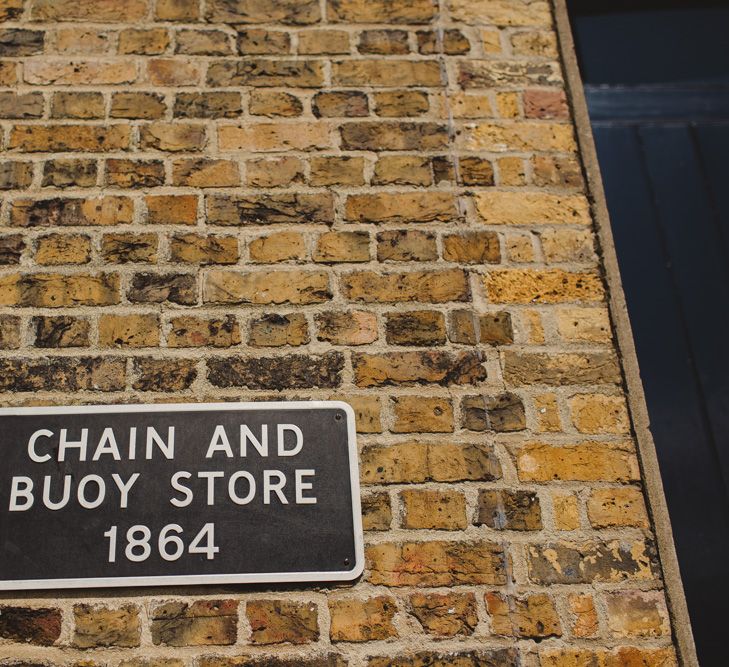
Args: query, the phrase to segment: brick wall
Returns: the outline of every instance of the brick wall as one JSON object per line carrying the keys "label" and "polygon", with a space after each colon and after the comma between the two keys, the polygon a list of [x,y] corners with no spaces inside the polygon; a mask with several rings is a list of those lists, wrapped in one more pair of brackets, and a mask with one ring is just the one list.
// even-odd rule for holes
{"label": "brick wall", "polygon": [[0,384],[3,405],[336,398],[352,403],[358,418],[367,568],[357,585],[287,589],[211,588],[3,594],[0,600],[0,657],[10,664],[206,667],[246,665],[328,667],[386,666],[669,667],[675,663],[669,616],[613,339],[592,221],[565,93],[550,4],[536,0],[302,0],[0,0],[0,124],[6,157],[0,164]]}

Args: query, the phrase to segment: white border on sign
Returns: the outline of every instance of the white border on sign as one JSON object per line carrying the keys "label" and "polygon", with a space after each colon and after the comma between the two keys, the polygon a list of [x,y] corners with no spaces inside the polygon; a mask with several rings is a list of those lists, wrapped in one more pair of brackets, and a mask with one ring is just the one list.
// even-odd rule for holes
{"label": "white border on sign", "polygon": [[355,415],[351,406],[343,401],[276,401],[274,402],[163,404],[99,405],[0,408],[0,415],[26,415],[154,412],[186,412],[222,410],[235,411],[270,409],[342,409],[347,415],[347,433],[355,550],[355,563],[351,570],[323,572],[246,573],[198,575],[144,576],[16,580],[0,580],[0,590],[24,590],[111,587],[259,583],[299,583],[355,580],[364,571],[364,546],[361,511],[358,457],[356,441]]}

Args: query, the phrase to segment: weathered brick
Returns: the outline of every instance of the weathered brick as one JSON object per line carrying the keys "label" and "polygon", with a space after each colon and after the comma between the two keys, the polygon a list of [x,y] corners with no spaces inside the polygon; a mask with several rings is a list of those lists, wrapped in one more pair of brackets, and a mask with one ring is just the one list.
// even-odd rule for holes
{"label": "weathered brick", "polygon": [[0,165],[0,190],[21,189],[29,187],[32,182],[33,174],[33,163],[4,160]]}
{"label": "weathered brick", "polygon": [[422,352],[390,352],[377,354],[353,353],[352,360],[355,384],[360,387],[437,383],[444,386],[476,384],[486,379],[486,370],[482,364],[484,359],[478,352],[468,351],[457,353],[434,351]]}
{"label": "weathered brick", "polygon": [[199,600],[193,603],[181,602],[171,602],[158,606],[152,610],[151,630],[153,643],[179,647],[184,646],[217,645],[230,645],[236,642],[238,618],[238,602],[234,600]]}
{"label": "weathered brick", "polygon": [[157,0],[155,7],[155,16],[158,20],[169,21],[193,21],[199,19],[199,3],[195,0]]}
{"label": "weathered brick", "polygon": [[4,0],[0,5],[0,20],[5,21],[16,19],[22,14],[24,6],[24,0]]}
{"label": "weathered brick", "polygon": [[222,126],[218,128],[218,143],[221,151],[251,151],[256,152],[298,150],[302,151],[332,148],[328,127],[322,124],[298,123],[261,123],[259,124],[248,124],[242,127],[228,126]]}
{"label": "weathered brick", "polygon": [[399,636],[397,630],[393,622],[397,607],[395,599],[388,596],[378,596],[364,599],[352,598],[333,598],[329,600],[329,609],[331,621],[330,630],[330,639],[334,642],[346,641],[351,642],[363,642],[388,639]]}
{"label": "weathered brick", "polygon": [[377,318],[375,314],[367,311],[342,311],[339,310],[319,313],[314,316],[317,328],[317,339],[339,345],[362,345],[374,342],[378,338],[377,323]]}
{"label": "weathered brick", "polygon": [[236,263],[239,257],[238,244],[237,238],[229,236],[190,234],[176,235],[170,240],[170,257],[172,261],[177,262],[197,264],[229,264]]}
{"label": "weathered brick", "polygon": [[370,121],[366,122],[352,122],[342,125],[340,130],[343,150],[392,151],[413,151],[446,149],[448,142],[448,136],[446,127],[437,123],[427,122],[418,123],[401,121]]}
{"label": "weathered brick", "polygon": [[127,293],[127,298],[134,303],[163,303],[168,302],[183,305],[192,305],[197,303],[197,283],[196,276],[192,274],[179,274],[175,273],[165,274],[143,273],[133,274],[130,287]]}
{"label": "weathered brick", "polygon": [[658,648],[619,647],[611,651],[600,649],[566,648],[541,650],[539,658],[541,667],[572,667],[579,665],[601,664],[607,667],[622,667],[635,665],[641,667],[675,667],[679,665],[674,647]]}
{"label": "weathered brick", "polygon": [[114,3],[107,0],[85,0],[81,3],[77,0],[33,0],[31,7],[31,15],[33,20],[50,21],[82,21],[105,22],[133,22],[142,20],[148,11],[148,0],[129,0],[122,4]]}
{"label": "weathered brick", "polygon": [[216,56],[232,55],[233,51],[231,47],[228,34],[221,30],[182,30],[177,32],[176,37],[176,45],[175,52],[181,54],[199,56]]}
{"label": "weathered brick", "polygon": [[417,39],[419,53],[426,55],[436,55],[442,53],[449,55],[462,55],[467,54],[470,50],[471,46],[468,39],[460,29],[444,29],[441,34],[434,31],[418,31],[416,35]]}
{"label": "weathered brick", "polygon": [[174,185],[205,188],[220,187],[233,187],[240,184],[240,175],[237,161],[228,160],[199,158],[175,160],[173,164],[172,180]]}
{"label": "weathered brick", "polygon": [[583,542],[577,543],[557,542],[527,547],[527,562],[530,580],[539,585],[565,584],[579,584],[601,582],[640,581],[654,579],[657,566],[657,553],[653,544],[642,539],[627,539],[621,540],[611,540],[607,542]]}
{"label": "weathered brick", "polygon": [[366,116],[370,113],[366,94],[360,91],[334,91],[332,92],[321,92],[316,94],[312,99],[312,112],[317,118],[326,117],[336,117],[349,118],[361,116]]}
{"label": "weathered brick", "polygon": [[559,530],[575,530],[579,528],[581,523],[579,512],[578,500],[575,494],[567,492],[566,493],[556,491],[552,493],[554,520],[555,527]]}
{"label": "weathered brick", "polygon": [[548,637],[559,637],[563,634],[558,614],[553,600],[546,594],[533,594],[522,597],[508,596],[497,593],[486,593],[485,600],[494,634],[506,636],[541,640]]}
{"label": "weathered brick", "polygon": [[423,115],[429,111],[430,107],[428,96],[425,92],[412,90],[398,90],[394,91],[374,92],[375,110],[377,115],[381,117],[411,117]]}
{"label": "weathered brick", "polygon": [[138,119],[159,119],[165,116],[167,108],[163,95],[149,92],[121,92],[113,94],[109,115],[113,118]]}
{"label": "weathered brick", "polygon": [[302,115],[303,111],[303,104],[300,98],[288,92],[276,91],[259,90],[251,92],[249,100],[249,110],[252,115],[256,116],[279,117],[294,117]]}
{"label": "weathered brick", "polygon": [[557,310],[556,314],[558,330],[561,337],[568,342],[610,342],[611,336],[609,314],[606,308],[575,307],[571,308],[565,307]]}
{"label": "weathered brick", "polygon": [[298,53],[304,55],[345,54],[350,52],[349,33],[343,30],[339,30],[321,29],[322,30],[314,30],[300,31],[298,34]]}
{"label": "weathered brick", "polygon": [[104,347],[129,347],[133,348],[148,347],[156,347],[159,343],[159,320],[156,314],[105,314],[99,318],[99,346]]}
{"label": "weathered brick", "polygon": [[460,216],[453,193],[431,192],[423,192],[417,193],[405,192],[397,193],[361,194],[348,196],[346,201],[345,218],[350,221],[373,223],[393,223],[397,224],[417,222],[427,223],[438,222],[455,222]]}
{"label": "weathered brick", "polygon": [[34,55],[42,52],[44,46],[45,32],[41,31],[18,28],[10,28],[6,29],[0,29],[0,57],[17,57]]}
{"label": "weathered brick", "polygon": [[50,160],[43,164],[43,175],[42,186],[63,188],[68,187],[93,187],[97,181],[97,164],[95,160],[85,159],[60,159]]}
{"label": "weathered brick", "polygon": [[35,260],[38,265],[88,264],[91,257],[91,241],[89,237],[83,235],[61,234],[52,234],[37,238],[36,244]]}
{"label": "weathered brick", "polygon": [[226,60],[214,61],[209,65],[207,73],[207,84],[212,87],[238,87],[242,86],[308,88],[318,88],[324,84],[324,74],[321,62],[310,60],[275,60],[247,58],[239,61],[232,61]]}
{"label": "weathered brick", "polygon": [[[197,377],[196,360],[184,359],[168,359],[134,358],[134,371],[135,379],[132,386],[136,390],[142,391],[171,392],[182,391],[188,389]],[[187,627],[173,628],[169,626],[165,629],[169,632],[167,640],[160,640],[164,643],[169,643],[173,641],[183,641],[187,644],[196,643],[197,637],[191,639],[186,633]],[[207,634],[211,631],[206,627],[200,634]],[[153,621],[152,629],[154,635],[155,625]],[[184,635],[184,639],[180,639],[180,633]],[[231,634],[235,638],[235,630]],[[183,622],[182,626],[187,626]]]}
{"label": "weathered brick", "polygon": [[476,525],[484,525],[497,530],[511,530],[524,531],[541,530],[543,526],[542,521],[540,501],[536,493],[529,491],[522,491],[482,489],[479,493],[478,500],[478,515],[476,519]]}
{"label": "weathered brick", "polygon": [[355,415],[355,425],[358,433],[382,433],[382,425],[381,401],[379,396],[367,394],[363,395],[343,394],[334,394],[329,397],[329,400],[342,400],[350,404],[354,411]]}
{"label": "weathered brick", "polygon": [[237,92],[217,92],[201,92],[179,93],[175,96],[174,113],[175,118],[201,118],[205,119],[238,118],[242,112],[241,95]]}
{"label": "weathered brick", "polygon": [[144,160],[110,159],[106,161],[106,179],[110,185],[122,188],[148,188],[163,185],[165,180],[165,171],[163,162],[159,160]]}
{"label": "weathered brick", "polygon": [[629,526],[647,529],[649,525],[649,521],[642,492],[639,488],[628,486],[603,488],[592,490],[587,502],[587,512],[590,523],[595,529]]}
{"label": "weathered brick", "polygon": [[170,41],[169,35],[167,30],[163,28],[140,29],[134,28],[130,28],[120,31],[119,35],[118,50],[120,54],[153,55],[158,55],[164,53],[169,45]]}
{"label": "weathered brick", "polygon": [[0,637],[4,639],[19,642],[25,642],[35,645],[49,646],[55,643],[60,637],[62,617],[61,610],[57,608],[34,608],[3,605],[0,609]]}
{"label": "weathered brick", "polygon": [[445,318],[442,313],[435,311],[408,311],[399,313],[395,312],[386,314],[386,341],[392,345],[414,345],[423,346],[444,344],[446,340]]}
{"label": "weathered brick", "polygon": [[73,60],[55,61],[43,59],[29,60],[24,64],[23,70],[25,83],[36,85],[67,85],[71,86],[82,85],[117,85],[133,83],[137,78],[137,64],[130,60]]}
{"label": "weathered brick", "polygon": [[431,185],[433,181],[432,165],[431,160],[424,156],[412,155],[384,155],[377,158],[373,178],[373,184],[382,185]]}
{"label": "weathered brick", "polygon": [[103,226],[119,224],[130,224],[133,220],[133,201],[125,197],[105,196],[92,199],[68,199],[60,198],[37,200],[22,199],[14,201],[10,214],[10,222],[12,226],[27,227],[71,226]]}
{"label": "weathered brick", "polygon": [[97,92],[59,91],[53,94],[51,109],[51,118],[92,119],[103,118],[105,113],[103,95]]}
{"label": "weathered brick", "polygon": [[339,352],[329,352],[320,356],[288,355],[283,357],[261,358],[213,358],[208,361],[208,379],[214,386],[223,388],[234,387],[247,387],[251,389],[265,389],[274,390],[315,388],[313,387],[335,388],[341,385],[341,374],[344,364],[344,357]]}
{"label": "weathered brick", "polygon": [[147,79],[151,84],[159,86],[198,86],[202,75],[202,70],[199,64],[194,61],[185,61],[180,59],[170,58],[160,58],[146,61],[146,65]]}
{"label": "weathered brick", "polygon": [[363,157],[343,156],[318,156],[312,158],[310,162],[310,185],[315,186],[344,185],[364,185],[364,161]]}
{"label": "weathered brick", "polygon": [[527,89],[523,93],[524,114],[526,118],[553,119],[569,119],[569,112],[565,92],[562,90],[553,90]]}
{"label": "weathered brick", "polygon": [[363,529],[367,531],[380,531],[389,529],[392,521],[392,512],[390,502],[390,495],[386,492],[379,492],[363,495],[361,501]]}
{"label": "weathered brick", "polygon": [[142,148],[168,152],[189,151],[198,151],[203,149],[206,143],[206,135],[204,127],[198,124],[160,123],[147,124],[140,127],[140,143]]}
{"label": "weathered brick", "polygon": [[330,193],[309,194],[305,193],[287,193],[285,194],[257,195],[211,195],[207,197],[208,222],[212,224],[227,225],[294,223],[305,221],[312,224],[332,224],[334,220],[334,207],[333,198]]}
{"label": "weathered brick", "polygon": [[449,399],[415,396],[397,396],[392,399],[395,421],[391,429],[394,433],[411,433],[415,432],[432,433],[452,432],[454,428],[453,410]]}
{"label": "weathered brick", "polygon": [[360,53],[367,54],[392,55],[401,55],[410,53],[408,37],[408,32],[404,30],[367,29],[360,33],[357,48]]}
{"label": "weathered brick", "polygon": [[122,264],[136,262],[153,263],[157,262],[158,238],[156,234],[148,233],[141,234],[135,233],[113,233],[103,235],[101,243],[101,256],[106,262]]}
{"label": "weathered brick", "polygon": [[578,160],[573,156],[537,155],[532,158],[533,181],[536,186],[579,187],[583,185],[581,166]]}
{"label": "weathered brick", "polygon": [[295,156],[282,156],[284,157],[266,158],[251,160],[246,163],[246,175],[248,184],[255,187],[272,187],[285,186],[303,182],[305,178],[304,168],[304,161]]}
{"label": "weathered brick", "polygon": [[414,483],[428,481],[452,482],[457,481],[492,481],[501,477],[501,468],[492,448],[486,445],[468,444],[463,445],[449,444],[429,444],[414,442],[410,442],[386,446],[378,445],[366,446],[361,452],[361,476],[364,484]]}
{"label": "weathered brick", "polygon": [[401,491],[400,496],[403,504],[404,512],[402,523],[403,528],[410,529],[461,530],[467,527],[465,496],[457,491],[449,490],[432,490],[408,489]]}
{"label": "weathered brick", "polygon": [[322,303],[331,299],[329,284],[329,275],[323,271],[265,271],[253,272],[211,271],[204,277],[203,296],[205,303],[234,303],[279,304],[283,303],[300,304]]}
{"label": "weathered brick", "polygon": [[458,310],[449,312],[449,339],[453,342],[471,345],[479,344],[498,345],[507,345],[513,343],[514,335],[511,317],[509,311],[502,311],[482,314],[467,310]]}
{"label": "weathered brick", "polygon": [[26,246],[23,236],[16,234],[11,235],[4,235],[0,236],[0,265],[12,265],[19,264]]}
{"label": "weathered brick", "polygon": [[213,22],[222,22],[242,24],[275,23],[282,23],[288,25],[306,25],[320,22],[321,17],[320,6],[316,0],[284,0],[268,1],[242,0],[210,0],[207,5],[206,20]]}
{"label": "weathered brick", "polygon": [[589,230],[559,229],[545,229],[538,232],[545,259],[548,263],[563,262],[574,262],[594,264],[596,259],[593,236]]}
{"label": "weathered brick", "polygon": [[584,442],[579,444],[562,446],[533,442],[525,445],[516,451],[516,466],[520,481],[546,482],[554,480],[627,482],[639,479],[639,469],[636,455],[630,443],[613,443]]}
{"label": "weathered brick", "polygon": [[476,157],[461,157],[458,162],[460,175],[463,184],[474,186],[489,186],[494,185],[494,170],[492,162],[487,159]]}
{"label": "weathered brick", "polygon": [[41,390],[58,392],[95,391],[105,392],[122,390],[125,386],[125,360],[107,357],[61,357],[33,359],[16,358],[0,360],[0,387],[3,391],[32,392]]}
{"label": "weathered brick", "polygon": [[24,275],[8,274],[0,277],[0,305],[53,308],[86,305],[93,306],[113,305],[120,301],[118,274],[104,273],[95,275],[85,274],[75,274],[69,275],[49,273]]}
{"label": "weathered brick", "polygon": [[238,31],[237,42],[238,52],[243,55],[257,54],[258,55],[275,55],[288,54],[291,50],[291,40],[288,32],[259,29],[247,29]]}
{"label": "weathered brick", "polygon": [[298,346],[309,342],[308,322],[302,313],[276,314],[267,314],[257,319],[251,321],[248,342],[252,347],[278,347],[287,345],[292,346]]}
{"label": "weathered brick", "polygon": [[428,23],[436,17],[436,5],[430,0],[409,0],[405,2],[392,3],[385,0],[328,0],[328,16],[330,21],[349,23],[390,23],[419,24]]}
{"label": "weathered brick", "polygon": [[139,610],[135,605],[127,605],[117,608],[98,606],[92,606],[88,604],[76,604],[73,608],[75,628],[72,643],[75,648],[116,647],[135,647],[140,645],[140,629]]}
{"label": "weathered brick", "polygon": [[554,386],[562,386],[574,384],[619,384],[622,380],[616,356],[610,352],[580,353],[523,353],[506,351],[504,355],[504,377],[507,383],[516,386],[535,384]]}
{"label": "weathered brick", "polygon": [[593,599],[590,595],[570,594],[567,599],[570,611],[573,616],[572,631],[573,635],[580,638],[591,637],[597,634],[599,630],[599,622]]}
{"label": "weathered brick", "polygon": [[252,240],[249,245],[249,253],[250,261],[256,263],[276,263],[291,260],[299,260],[304,258],[306,254],[305,241],[303,235],[293,232],[280,232],[257,238]]}
{"label": "weathered brick", "polygon": [[368,660],[367,667],[479,667],[485,665],[496,667],[510,667],[519,663],[519,659],[516,649],[510,648],[506,649],[465,650],[455,651],[451,650],[441,652],[429,650],[414,653],[411,651],[402,655],[392,655],[372,657]]}
{"label": "weathered brick", "polygon": [[69,316],[37,316],[32,318],[32,326],[35,338],[33,346],[41,348],[61,348],[84,347],[90,345],[90,321],[86,319]]}
{"label": "weathered brick", "polygon": [[629,432],[630,424],[626,405],[623,396],[614,396],[599,394],[579,394],[569,398],[569,403],[573,425],[579,432],[591,434],[608,433],[620,434]]}
{"label": "weathered brick", "polygon": [[500,263],[501,255],[498,236],[495,232],[487,231],[474,231],[443,235],[443,258],[448,261],[471,264]]}
{"label": "weathered brick", "polygon": [[379,273],[371,271],[354,272],[342,276],[341,285],[345,298],[354,301],[392,303],[414,301],[428,303],[443,303],[453,301],[464,301],[468,299],[469,291],[466,272],[458,269],[446,269],[442,270],[417,271],[398,273]]}
{"label": "weathered brick", "polygon": [[318,615],[317,606],[313,603],[304,603],[282,600],[251,600],[246,605],[246,612],[252,631],[251,638],[252,644],[263,645],[283,643],[303,644],[319,640]]}
{"label": "weathered brick", "polygon": [[370,237],[367,232],[331,231],[318,236],[312,256],[314,262],[324,263],[367,262],[370,258]]}
{"label": "weathered brick", "polygon": [[9,148],[25,152],[105,152],[128,149],[130,144],[130,127],[126,125],[108,125],[103,127],[84,125],[17,125],[12,128],[9,143]]}
{"label": "weathered brick", "polygon": [[477,211],[484,222],[491,225],[499,224],[510,225],[560,224],[576,224],[589,225],[591,220],[588,203],[584,195],[557,195],[546,193],[503,191],[482,191],[473,196]]}
{"label": "weathered brick", "polygon": [[412,612],[427,633],[439,637],[469,636],[473,634],[478,623],[478,618],[475,597],[473,593],[449,593],[445,594],[433,593],[415,593],[410,596],[409,601]]}
{"label": "weathered brick", "polygon": [[606,594],[607,623],[611,633],[614,637],[661,637],[670,633],[670,626],[668,613],[663,593],[659,591],[620,591]]}
{"label": "weathered brick", "polygon": [[291,657],[263,655],[259,656],[243,655],[234,657],[222,656],[203,656],[199,661],[200,667],[347,667],[348,663],[343,656],[333,653],[326,653],[308,657],[299,656]]}
{"label": "weathered brick", "polygon": [[390,230],[377,233],[377,257],[379,261],[427,261],[436,260],[438,256],[436,236],[433,232],[405,229],[407,230]]}
{"label": "weathered brick", "polygon": [[548,123],[525,122],[504,124],[486,123],[469,125],[461,134],[458,141],[461,147],[467,150],[500,152],[509,151],[549,151],[572,152],[576,149],[571,126]]}
{"label": "weathered brick", "polygon": [[464,397],[461,402],[461,426],[469,430],[476,431],[514,432],[526,430],[526,421],[524,405],[520,397],[514,394],[506,392],[493,396],[487,396],[481,395]]}
{"label": "weathered brick", "polygon": [[20,94],[13,92],[0,92],[0,118],[18,119],[31,118],[40,118],[43,114],[44,103],[42,94],[38,93],[28,93]]}
{"label": "weathered brick", "polygon": [[147,209],[146,222],[150,224],[171,224],[194,225],[197,219],[198,196],[192,195],[150,195],[144,198]]}
{"label": "weathered brick", "polygon": [[593,302],[603,300],[604,294],[602,282],[598,274],[593,272],[573,272],[560,269],[537,270],[533,269],[504,269],[489,271],[483,281],[488,298],[495,303],[516,303],[520,304],[539,303],[561,303],[573,301]]}
{"label": "weathered brick", "polygon": [[170,323],[170,331],[167,337],[167,345],[174,348],[199,347],[207,346],[216,347],[228,347],[239,344],[241,340],[239,325],[234,315],[227,315],[220,318],[210,318],[190,316],[181,316],[173,318]]}
{"label": "weathered brick", "polygon": [[506,557],[500,545],[482,541],[464,542],[429,541],[396,543],[386,542],[367,546],[365,551],[369,572],[369,582],[375,585],[396,586],[448,586],[464,584],[475,584],[502,585],[506,583]]}
{"label": "weathered brick", "polygon": [[543,86],[555,86],[563,84],[560,71],[556,62],[538,62],[522,60],[472,60],[460,60],[458,67],[458,82],[463,89],[480,88],[505,87],[521,87],[534,85]]}
{"label": "weathered brick", "polygon": [[18,349],[21,344],[21,321],[19,317],[10,315],[0,315],[0,349],[5,350]]}

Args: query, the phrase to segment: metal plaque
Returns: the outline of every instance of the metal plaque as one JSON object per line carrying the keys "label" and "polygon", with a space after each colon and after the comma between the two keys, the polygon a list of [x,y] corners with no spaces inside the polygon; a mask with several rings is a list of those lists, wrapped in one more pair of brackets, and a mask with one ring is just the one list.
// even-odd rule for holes
{"label": "metal plaque", "polygon": [[293,582],[352,580],[361,574],[364,562],[354,412],[343,402],[306,402],[91,406],[0,409],[0,590],[182,584]]}

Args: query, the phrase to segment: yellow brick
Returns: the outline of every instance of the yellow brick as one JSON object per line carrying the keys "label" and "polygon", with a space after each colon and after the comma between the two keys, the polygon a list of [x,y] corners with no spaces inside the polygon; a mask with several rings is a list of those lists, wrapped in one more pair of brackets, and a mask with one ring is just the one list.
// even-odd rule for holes
{"label": "yellow brick", "polygon": [[611,396],[600,394],[579,394],[570,398],[569,403],[573,424],[580,433],[598,434],[607,433],[616,434],[629,432],[630,426],[627,408],[623,396]]}
{"label": "yellow brick", "polygon": [[587,225],[591,222],[588,202],[583,195],[558,195],[547,193],[488,190],[474,194],[474,201],[477,211],[484,222],[490,225],[578,224]]}
{"label": "yellow brick", "polygon": [[218,128],[218,143],[221,151],[254,151],[259,152],[297,150],[311,150],[333,148],[327,124],[321,123],[271,123],[249,124],[243,127],[225,126]]}
{"label": "yellow brick", "polygon": [[558,269],[547,270],[515,269],[489,271],[483,280],[488,298],[492,303],[515,303],[519,304],[540,303],[558,303],[574,301],[601,301],[604,297],[602,283],[597,273],[571,272]]}

